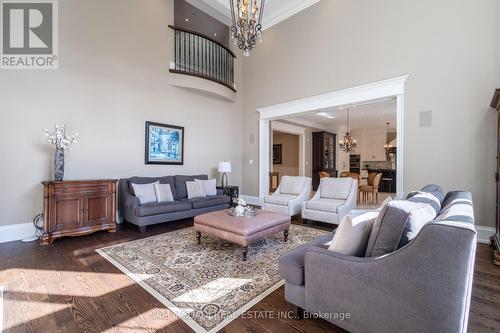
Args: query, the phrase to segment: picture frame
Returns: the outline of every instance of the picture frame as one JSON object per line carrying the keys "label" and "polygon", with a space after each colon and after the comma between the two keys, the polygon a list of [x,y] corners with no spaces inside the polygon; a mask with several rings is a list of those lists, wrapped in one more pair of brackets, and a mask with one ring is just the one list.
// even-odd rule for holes
{"label": "picture frame", "polygon": [[159,123],[146,121],[145,128],[145,164],[170,165],[184,165],[184,127]]}
{"label": "picture frame", "polygon": [[273,156],[272,154],[273,160],[273,164],[282,164],[282,144],[273,144]]}

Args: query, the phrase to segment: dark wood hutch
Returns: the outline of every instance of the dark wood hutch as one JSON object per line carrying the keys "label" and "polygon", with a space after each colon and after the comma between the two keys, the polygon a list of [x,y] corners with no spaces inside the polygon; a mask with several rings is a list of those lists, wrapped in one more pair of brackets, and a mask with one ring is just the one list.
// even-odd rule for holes
{"label": "dark wood hutch", "polygon": [[313,149],[312,164],[312,182],[313,190],[316,191],[320,182],[319,172],[326,171],[333,177],[337,177],[336,164],[336,134],[325,132],[313,132],[313,141],[312,145]]}

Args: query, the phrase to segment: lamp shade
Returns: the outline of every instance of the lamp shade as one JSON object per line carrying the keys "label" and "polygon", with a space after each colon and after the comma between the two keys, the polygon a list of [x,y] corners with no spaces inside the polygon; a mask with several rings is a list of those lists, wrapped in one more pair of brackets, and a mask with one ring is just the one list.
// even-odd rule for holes
{"label": "lamp shade", "polygon": [[231,172],[231,162],[229,162],[223,161],[225,162],[220,162],[218,166],[218,172]]}

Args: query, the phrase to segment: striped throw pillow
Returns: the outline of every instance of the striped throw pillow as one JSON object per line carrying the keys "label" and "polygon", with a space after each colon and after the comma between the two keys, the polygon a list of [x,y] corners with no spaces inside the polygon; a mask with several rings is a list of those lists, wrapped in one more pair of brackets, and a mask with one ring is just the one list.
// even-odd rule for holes
{"label": "striped throw pillow", "polygon": [[199,182],[193,181],[187,181],[186,184],[188,199],[201,198],[207,197],[206,196],[206,195],[203,184]]}
{"label": "striped throw pillow", "polygon": [[155,193],[157,201],[158,202],[173,202],[174,200],[171,189],[170,184],[165,184],[155,183],[154,186]]}

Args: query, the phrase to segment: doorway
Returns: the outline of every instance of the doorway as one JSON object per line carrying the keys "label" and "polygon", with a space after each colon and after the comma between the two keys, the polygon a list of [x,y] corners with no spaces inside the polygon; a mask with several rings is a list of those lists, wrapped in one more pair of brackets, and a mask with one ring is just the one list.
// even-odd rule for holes
{"label": "doorway", "polygon": [[293,125],[288,123],[277,121],[271,121],[270,141],[269,152],[270,150],[269,165],[270,176],[269,179],[269,192],[273,192],[279,185],[281,178],[286,175],[291,176],[305,176],[305,131],[303,127]]}
{"label": "doorway", "polygon": [[396,129],[398,134],[397,139],[397,178],[396,191],[398,196],[403,196],[404,172],[403,166],[404,158],[404,93],[405,83],[409,76],[404,76],[351,88],[289,102],[257,109],[260,114],[259,130],[259,195],[261,202],[269,187],[269,178],[271,151],[270,144],[272,140],[270,135],[271,121],[288,117],[304,115],[321,112],[323,110],[343,107],[351,105],[367,103],[385,99],[392,98],[396,101],[397,111]]}

